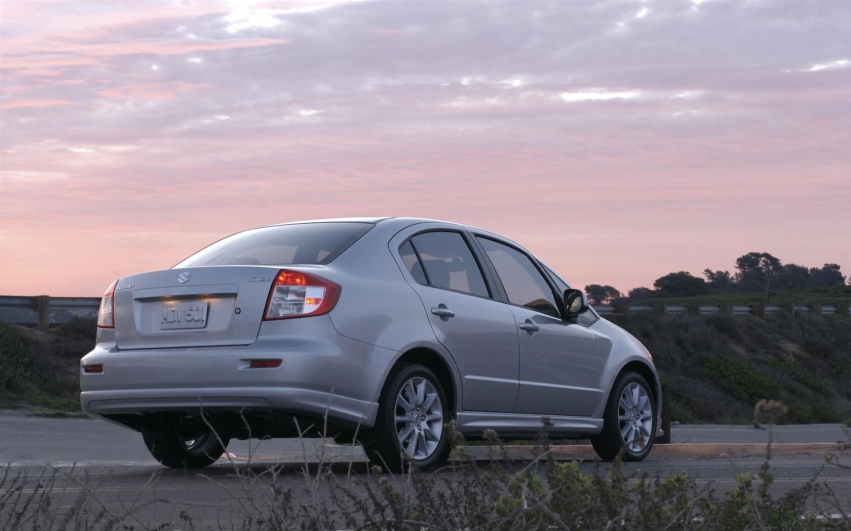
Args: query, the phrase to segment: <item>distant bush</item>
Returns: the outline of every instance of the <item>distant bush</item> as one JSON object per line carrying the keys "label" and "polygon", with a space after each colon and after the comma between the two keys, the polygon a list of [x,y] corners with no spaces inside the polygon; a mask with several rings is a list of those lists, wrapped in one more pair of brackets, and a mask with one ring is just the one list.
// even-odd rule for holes
{"label": "distant bush", "polygon": [[[703,271],[706,281],[685,271],[673,272],[658,278],[654,283],[654,290],[644,287],[636,288],[628,292],[628,300],[635,301],[651,298],[673,298],[728,294],[758,295],[754,302],[762,301],[768,288],[775,290],[789,290],[815,292],[845,287],[846,279],[838,264],[826,263],[820,268],[809,268],[801,265],[789,263],[784,265],[780,259],[768,253],[758,252],[749,252],[736,259],[734,274],[728,271],[707,269]],[[747,301],[740,298],[731,302],[743,303]],[[817,301],[821,298],[817,296],[805,302]],[[613,292],[618,294],[618,290],[606,285]],[[851,276],[848,276],[848,286],[851,286]],[[585,288],[591,298],[589,286]],[[795,302],[804,303],[799,297]],[[792,297],[800,295],[796,292]]]}
{"label": "distant bush", "polygon": [[655,291],[652,295],[662,297],[680,296],[687,297],[702,295],[709,293],[709,288],[706,282],[701,278],[692,276],[689,272],[681,271],[680,272],[670,273],[658,279],[654,282]]}

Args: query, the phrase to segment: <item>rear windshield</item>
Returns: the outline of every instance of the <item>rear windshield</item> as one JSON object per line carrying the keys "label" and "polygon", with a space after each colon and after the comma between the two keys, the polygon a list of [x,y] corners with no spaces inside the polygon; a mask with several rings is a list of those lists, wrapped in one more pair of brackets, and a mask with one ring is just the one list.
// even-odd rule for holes
{"label": "rear windshield", "polygon": [[372,223],[348,222],[328,222],[298,224],[267,227],[245,231],[220,240],[177,264],[174,268],[222,265],[269,265],[280,266],[297,264],[306,265],[323,265],[329,263],[373,227]]}

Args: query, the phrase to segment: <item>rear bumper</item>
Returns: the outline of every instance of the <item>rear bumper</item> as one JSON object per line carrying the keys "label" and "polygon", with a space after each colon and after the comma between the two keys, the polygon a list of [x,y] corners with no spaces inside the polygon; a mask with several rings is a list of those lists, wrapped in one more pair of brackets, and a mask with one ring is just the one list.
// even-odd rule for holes
{"label": "rear bumper", "polygon": [[272,410],[299,415],[323,417],[327,414],[328,418],[338,423],[366,427],[374,426],[378,404],[323,392],[305,389],[276,387],[246,387],[242,388],[192,388],[146,389],[126,391],[85,391],[81,393],[81,401],[84,412],[94,416],[117,414],[144,414],[162,412],[174,412],[197,413],[204,411]]}
{"label": "rear bumper", "polygon": [[[173,411],[196,412],[202,409],[219,411],[270,410],[288,414],[328,418],[329,422],[372,428],[377,412],[377,402],[383,376],[394,357],[394,351],[355,341],[338,334],[326,315],[313,318],[263,323],[260,337],[249,346],[120,350],[112,343],[101,343],[81,361],[81,365],[102,364],[103,374],[88,374],[81,371],[81,402],[84,412],[94,416],[117,414],[144,414]],[[281,359],[283,364],[276,368],[249,368],[251,359]]]}

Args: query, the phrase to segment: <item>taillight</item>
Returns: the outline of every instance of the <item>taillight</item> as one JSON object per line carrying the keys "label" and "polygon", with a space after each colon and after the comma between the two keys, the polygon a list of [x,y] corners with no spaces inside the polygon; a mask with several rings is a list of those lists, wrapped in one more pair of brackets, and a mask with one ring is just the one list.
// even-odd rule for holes
{"label": "taillight", "polygon": [[267,302],[264,320],[272,320],[321,315],[331,311],[339,299],[341,287],[334,283],[316,276],[289,270],[281,270],[276,277]]}
{"label": "taillight", "polygon": [[102,298],[98,314],[97,326],[100,328],[114,328],[114,291],[118,281],[117,279],[109,285]]}

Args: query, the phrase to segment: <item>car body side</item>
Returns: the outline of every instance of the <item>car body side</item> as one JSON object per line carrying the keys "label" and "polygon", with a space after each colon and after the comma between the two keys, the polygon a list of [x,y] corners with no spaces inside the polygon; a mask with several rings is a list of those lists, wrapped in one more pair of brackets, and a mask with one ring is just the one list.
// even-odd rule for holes
{"label": "car body side", "polygon": [[[172,412],[270,410],[316,418],[327,414],[330,423],[346,428],[374,426],[379,396],[392,371],[406,360],[427,360],[444,381],[460,432],[475,438],[490,428],[507,437],[533,436],[541,427],[541,415],[464,410],[462,360],[456,359],[438,339],[429,321],[429,311],[413,285],[414,281],[399,255],[399,246],[409,238],[426,230],[462,231],[472,241],[474,232],[523,250],[518,245],[494,234],[450,223],[410,218],[382,219],[359,240],[329,264],[317,266],[283,266],[287,269],[315,274],[342,286],[342,294],[329,314],[261,323],[256,339],[247,345],[164,348],[118,349],[114,329],[99,329],[96,348],[81,361],[81,365],[103,364],[103,374],[81,373],[81,402],[85,412],[138,430],[146,426],[142,420],[147,413]],[[586,328],[595,334],[601,372],[598,403],[591,416],[573,417],[550,416],[553,435],[581,437],[600,433],[607,396],[619,373],[627,367],[641,373],[653,389],[657,404],[661,404],[661,384],[646,350],[637,340],[611,322],[598,318]],[[274,369],[249,369],[248,359],[282,358],[281,366]],[[264,266],[272,277],[282,267]],[[229,266],[229,274],[241,274],[239,266]],[[505,295],[492,287],[496,301]],[[478,260],[484,260],[479,249],[472,246]],[[133,277],[121,279],[121,284],[133,284]],[[131,290],[117,295],[131,298]]]}

